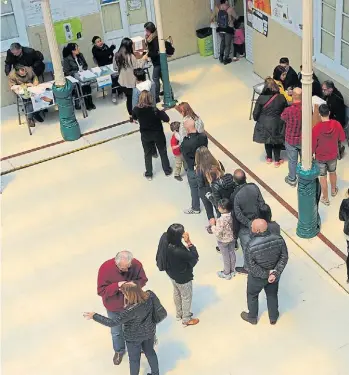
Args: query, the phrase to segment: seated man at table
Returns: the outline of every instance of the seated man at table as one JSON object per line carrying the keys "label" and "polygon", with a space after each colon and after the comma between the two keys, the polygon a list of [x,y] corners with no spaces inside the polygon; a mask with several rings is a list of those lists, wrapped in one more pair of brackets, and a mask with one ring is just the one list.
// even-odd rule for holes
{"label": "seated man at table", "polygon": [[346,124],[346,109],[344,101],[343,96],[339,90],[337,89],[332,81],[326,80],[322,85],[322,89],[324,97],[330,110],[330,118],[338,121],[342,126],[344,128]]}
{"label": "seated man at table", "polygon": [[[19,96],[21,88],[25,89],[28,87],[36,86],[39,84],[39,80],[33,71],[32,68],[20,65],[16,65],[14,69],[10,73],[8,76],[8,80],[10,88]],[[23,98],[23,101],[27,115],[28,121],[29,126],[34,127],[35,125],[33,118],[39,122],[44,122],[44,117],[42,111],[33,113],[33,107],[32,102],[30,98]]]}
{"label": "seated man at table", "polygon": [[45,67],[43,54],[40,52],[28,47],[23,47],[18,43],[12,43],[10,48],[7,52],[5,63],[5,74],[8,76],[13,68],[17,65],[27,66],[32,68],[36,76],[39,77],[44,73]]}
{"label": "seated man at table", "polygon": [[[323,96],[321,84],[318,78],[314,72],[313,71],[313,76],[312,91],[312,95],[313,97],[316,96],[320,98],[324,97]],[[299,83],[297,87],[302,88],[302,64],[300,67],[300,72],[298,73],[298,77]]]}

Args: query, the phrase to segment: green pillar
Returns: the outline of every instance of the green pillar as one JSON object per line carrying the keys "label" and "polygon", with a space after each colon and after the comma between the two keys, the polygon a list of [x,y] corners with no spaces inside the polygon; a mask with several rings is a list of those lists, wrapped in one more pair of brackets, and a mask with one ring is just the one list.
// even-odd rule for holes
{"label": "green pillar", "polygon": [[319,166],[313,160],[311,170],[304,170],[299,162],[297,167],[298,183],[298,217],[297,234],[299,237],[308,239],[316,236],[320,231],[321,221],[318,213],[316,183],[319,173]]}
{"label": "green pillar", "polygon": [[161,73],[163,85],[164,93],[164,107],[167,108],[173,108],[176,104],[176,100],[174,100],[173,96],[173,92],[171,88],[169,77],[169,73],[167,57],[166,53],[160,53]]}
{"label": "green pillar", "polygon": [[81,132],[75,114],[72,97],[73,85],[69,80],[66,80],[65,86],[57,86],[54,84],[52,88],[59,111],[60,127],[62,136],[65,141],[75,141],[81,137]]}

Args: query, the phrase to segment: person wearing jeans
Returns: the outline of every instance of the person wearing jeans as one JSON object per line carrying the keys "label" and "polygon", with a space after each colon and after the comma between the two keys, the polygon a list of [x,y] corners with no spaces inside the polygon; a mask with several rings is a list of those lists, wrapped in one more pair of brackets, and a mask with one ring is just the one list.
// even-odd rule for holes
{"label": "person wearing jeans", "polygon": [[285,147],[287,152],[288,158],[288,165],[289,171],[288,176],[285,177],[285,182],[289,184],[290,186],[295,187],[297,184],[296,168],[298,163],[298,159],[301,155],[302,122],[302,88],[296,88],[293,90],[292,101],[292,105],[286,108],[281,115],[281,119],[285,122]]}
{"label": "person wearing jeans", "polygon": [[194,120],[190,119],[184,122],[184,126],[187,132],[187,136],[185,136],[181,145],[181,152],[185,161],[188,181],[190,187],[192,202],[190,209],[184,210],[184,213],[189,214],[200,214],[200,196],[198,180],[197,175],[195,169],[195,157],[196,151],[199,147],[208,145],[208,139],[205,133],[198,133],[196,129]]}
{"label": "person wearing jeans", "polygon": [[[102,297],[103,303],[107,311],[108,317],[114,321],[118,320],[124,310],[124,296],[120,289],[125,282],[132,281],[137,282],[140,286],[144,286],[148,280],[146,276],[142,265],[138,260],[134,259],[132,253],[126,251],[122,251],[117,253],[116,257],[108,260],[102,264],[98,272],[97,289],[98,295]],[[120,364],[125,353],[125,340],[121,324],[115,324],[111,326],[111,331],[114,353],[113,361],[116,366]]]}
{"label": "person wearing jeans", "polygon": [[270,324],[275,325],[279,317],[278,302],[278,295],[279,281],[282,273],[288,261],[288,250],[285,242],[280,235],[271,234],[268,228],[268,223],[262,219],[257,219],[252,222],[251,228],[252,236],[245,252],[246,265],[248,270],[247,297],[248,312],[241,312],[241,318],[251,324],[257,324],[258,320],[258,313],[259,306],[258,298],[260,293],[264,288],[266,295]]}

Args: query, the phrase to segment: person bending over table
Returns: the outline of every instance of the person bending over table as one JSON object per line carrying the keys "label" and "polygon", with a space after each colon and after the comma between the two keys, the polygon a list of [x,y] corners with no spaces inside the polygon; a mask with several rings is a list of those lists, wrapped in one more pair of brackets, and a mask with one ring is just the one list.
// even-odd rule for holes
{"label": "person bending over table", "polygon": [[[63,48],[63,69],[65,76],[73,76],[77,73],[88,69],[87,63],[82,53],[80,52],[79,47],[76,43],[68,43],[66,47]],[[91,93],[92,91],[90,83],[82,83],[82,92],[87,110],[96,109],[96,107],[93,102]],[[75,103],[75,108],[80,110],[80,104],[76,97],[76,92],[73,92],[74,99]]]}
{"label": "person bending over table", "polygon": [[[92,39],[93,48],[92,49],[92,53],[95,63],[100,67],[108,65],[113,64],[115,46],[113,43],[110,47],[105,44],[101,37],[95,35]],[[117,94],[120,95],[122,90],[118,90],[119,85],[118,80],[118,76],[119,75],[115,74],[111,76],[112,82],[112,102],[115,103],[117,102]]]}
{"label": "person bending over table", "polygon": [[42,53],[31,48],[27,47],[23,47],[18,43],[12,43],[9,50],[8,49],[5,64],[5,73],[7,77],[13,68],[18,65],[26,66],[32,68],[36,76],[39,77],[44,73],[45,69],[44,58]]}
{"label": "person bending over table", "polygon": [[[25,91],[29,87],[36,86],[40,83],[32,68],[20,65],[16,65],[16,67],[12,70],[8,76],[8,80],[10,89],[20,96],[19,91],[22,87]],[[36,112],[34,113],[32,102],[30,98],[22,98],[25,108],[27,114],[28,124],[31,127],[35,127],[35,123],[33,118],[39,122],[43,122],[44,118],[43,111]]]}

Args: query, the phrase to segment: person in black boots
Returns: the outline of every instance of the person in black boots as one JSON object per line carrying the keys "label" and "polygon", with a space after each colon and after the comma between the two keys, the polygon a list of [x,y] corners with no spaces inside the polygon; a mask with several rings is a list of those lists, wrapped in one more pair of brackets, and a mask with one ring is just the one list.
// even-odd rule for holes
{"label": "person in black boots", "polygon": [[[113,64],[115,46],[113,43],[110,47],[104,43],[100,36],[94,36],[92,39],[93,48],[92,49],[92,53],[95,63],[100,67],[108,65]],[[119,84],[118,81],[118,77],[116,73],[111,76],[112,82],[112,102],[115,103],[117,102],[117,93],[120,94],[118,91]]]}
{"label": "person in black boots", "polygon": [[342,202],[340,207],[339,214],[339,220],[344,221],[344,229],[343,229],[345,236],[347,244],[347,248],[348,254],[346,262],[347,270],[347,283],[349,283],[349,188],[346,192],[345,197]]}
{"label": "person in black boots", "polygon": [[[88,69],[87,63],[82,53],[80,52],[79,47],[76,43],[68,43],[66,47],[63,48],[63,69],[65,76],[73,76],[77,73]],[[82,92],[87,110],[97,109],[92,100],[92,91],[90,83],[82,83]],[[72,95],[75,97],[75,108],[80,110],[80,104],[76,97],[76,93]]]}
{"label": "person in black boots", "polygon": [[279,235],[269,233],[267,221],[261,219],[257,219],[252,222],[251,231],[252,229],[252,237],[247,247],[245,254],[248,271],[247,292],[247,302],[249,312],[241,312],[241,318],[245,321],[254,325],[258,323],[258,314],[259,304],[258,300],[260,292],[264,289],[266,294],[270,324],[275,325],[279,317],[278,300],[278,294],[279,282],[281,275],[285,268],[288,261],[288,252],[286,244],[282,237]]}
{"label": "person in black boots", "polygon": [[162,122],[169,122],[170,120],[167,114],[153,106],[153,99],[150,92],[144,90],[140,95],[138,104],[133,110],[133,118],[139,121],[142,145],[144,150],[145,167],[146,169],[144,176],[147,180],[151,181],[153,176],[152,156],[154,151],[155,145],[158,150],[161,160],[163,170],[166,176],[170,176],[172,173],[172,169],[170,165],[167,153],[166,139],[163,128]]}

